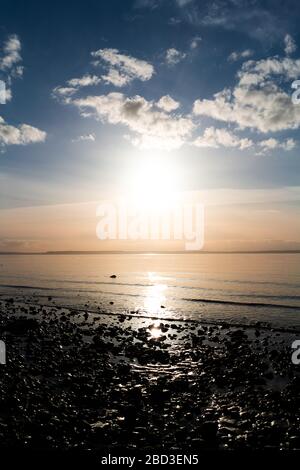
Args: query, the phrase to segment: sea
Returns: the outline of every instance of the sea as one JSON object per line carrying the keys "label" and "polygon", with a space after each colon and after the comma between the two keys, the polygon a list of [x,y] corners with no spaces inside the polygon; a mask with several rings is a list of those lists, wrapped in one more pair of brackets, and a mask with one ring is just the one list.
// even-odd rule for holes
{"label": "sea", "polygon": [[218,322],[241,325],[259,323],[279,328],[300,330],[300,254],[294,253],[177,253],[139,253],[99,254],[12,254],[0,255],[0,299],[14,298],[16,302],[61,307],[76,308],[97,314],[115,315],[124,314],[161,319]]}

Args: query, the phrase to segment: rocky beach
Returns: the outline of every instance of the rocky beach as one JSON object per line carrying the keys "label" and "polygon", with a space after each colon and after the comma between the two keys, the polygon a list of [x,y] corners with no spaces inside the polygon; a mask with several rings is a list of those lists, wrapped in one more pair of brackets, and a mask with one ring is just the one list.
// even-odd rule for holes
{"label": "rocky beach", "polygon": [[0,365],[0,441],[2,450],[55,451],[86,451],[99,456],[118,452],[171,453],[242,452],[255,451],[294,452],[300,449],[300,368],[291,362],[291,344],[299,335],[296,330],[280,330],[259,322],[246,326],[187,321],[173,321],[137,317],[135,313],[119,315],[96,314],[81,310],[21,303],[8,297],[0,302],[0,338],[6,345],[6,364]]}

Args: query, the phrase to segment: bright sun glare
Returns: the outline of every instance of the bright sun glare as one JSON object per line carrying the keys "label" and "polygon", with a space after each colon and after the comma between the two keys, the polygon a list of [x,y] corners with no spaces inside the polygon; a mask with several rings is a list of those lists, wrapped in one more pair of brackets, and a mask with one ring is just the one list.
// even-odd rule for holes
{"label": "bright sun glare", "polygon": [[145,159],[137,169],[133,173],[129,179],[130,189],[129,188],[130,196],[136,205],[145,210],[153,210],[157,211],[172,207],[175,204],[178,192],[178,187],[179,177],[177,169],[164,161],[164,159],[153,158],[151,159]]}

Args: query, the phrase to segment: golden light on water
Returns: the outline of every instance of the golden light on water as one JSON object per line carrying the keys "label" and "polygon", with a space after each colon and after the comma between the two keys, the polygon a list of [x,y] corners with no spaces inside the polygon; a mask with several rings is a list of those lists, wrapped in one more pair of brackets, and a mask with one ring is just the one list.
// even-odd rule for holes
{"label": "golden light on water", "polygon": [[159,338],[162,334],[162,333],[161,329],[154,327],[150,329],[151,337],[155,339]]}
{"label": "golden light on water", "polygon": [[164,304],[166,299],[165,292],[167,288],[167,285],[160,283],[155,283],[155,274],[150,272],[148,274],[148,279],[152,282],[154,282],[154,284],[147,287],[146,296],[144,302],[144,308],[148,313],[153,314],[157,314],[161,309]]}
{"label": "golden light on water", "polygon": [[155,321],[151,327],[149,329],[151,336],[151,338],[156,339],[158,339],[162,334],[162,330],[160,328],[160,321]]}

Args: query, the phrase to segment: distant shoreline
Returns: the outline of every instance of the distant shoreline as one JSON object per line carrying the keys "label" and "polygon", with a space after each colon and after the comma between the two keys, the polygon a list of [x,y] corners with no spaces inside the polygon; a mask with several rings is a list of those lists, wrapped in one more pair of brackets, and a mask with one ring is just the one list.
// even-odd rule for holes
{"label": "distant shoreline", "polygon": [[0,256],[3,255],[98,255],[121,254],[127,255],[130,254],[153,254],[157,255],[162,254],[299,254],[300,250],[268,250],[246,251],[194,251],[190,250],[176,251],[111,251],[105,250],[107,251],[58,251],[36,252],[0,252]]}

